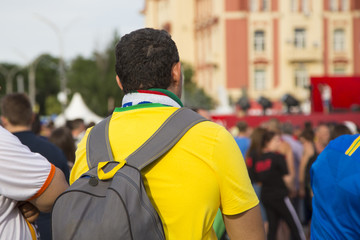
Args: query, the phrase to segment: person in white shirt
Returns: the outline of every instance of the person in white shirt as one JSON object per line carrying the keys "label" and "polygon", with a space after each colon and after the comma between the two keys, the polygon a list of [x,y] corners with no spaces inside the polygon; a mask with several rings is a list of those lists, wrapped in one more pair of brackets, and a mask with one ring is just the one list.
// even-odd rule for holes
{"label": "person in white shirt", "polygon": [[23,240],[36,239],[39,237],[34,226],[30,223],[37,216],[37,211],[50,212],[53,204],[56,199],[68,186],[63,173],[39,154],[31,152],[28,147],[22,144],[19,139],[0,126],[0,222],[0,233],[1,239]]}
{"label": "person in white shirt", "polygon": [[331,103],[332,97],[332,91],[330,86],[326,84],[319,84],[319,89],[321,94],[321,98],[323,103],[324,112],[327,113],[329,113],[332,109],[332,101]]}

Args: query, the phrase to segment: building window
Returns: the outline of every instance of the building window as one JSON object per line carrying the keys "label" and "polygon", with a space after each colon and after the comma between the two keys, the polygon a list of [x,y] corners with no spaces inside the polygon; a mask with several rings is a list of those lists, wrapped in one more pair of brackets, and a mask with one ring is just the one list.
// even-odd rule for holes
{"label": "building window", "polygon": [[334,32],[334,51],[336,52],[340,52],[345,50],[345,37],[344,30],[342,29],[335,29]]}
{"label": "building window", "polygon": [[347,0],[341,0],[341,10],[344,11],[348,11],[349,9],[349,1]]}
{"label": "building window", "polygon": [[266,79],[265,70],[263,69],[256,69],[254,73],[254,89],[257,90],[264,90],[266,87],[265,82],[266,84]]}
{"label": "building window", "polygon": [[300,29],[295,29],[294,34],[294,46],[297,48],[305,48],[306,44],[306,33],[305,29],[299,28]]}
{"label": "building window", "polygon": [[295,71],[295,86],[298,87],[302,87],[304,88],[308,86],[309,82],[308,78],[308,74],[305,67],[302,65],[297,69]]}
{"label": "building window", "polygon": [[269,6],[268,5],[268,0],[262,0],[262,9],[260,10],[265,11],[267,11]]}
{"label": "building window", "polygon": [[306,14],[309,14],[310,10],[309,9],[309,0],[302,0],[301,4],[302,12]]}
{"label": "building window", "polygon": [[250,8],[252,12],[254,12],[258,10],[259,9],[258,5],[258,1],[260,0],[250,0]]}
{"label": "building window", "polygon": [[257,52],[263,52],[265,49],[265,38],[264,31],[255,31],[254,36],[254,50]]}
{"label": "building window", "polygon": [[291,0],[291,11],[293,12],[297,12],[298,10],[298,0]]}
{"label": "building window", "polygon": [[337,7],[338,1],[339,0],[329,0],[329,6],[331,11],[337,11],[338,9],[338,5]]}
{"label": "building window", "polygon": [[334,75],[345,75],[345,67],[341,66],[335,66],[334,71]]}

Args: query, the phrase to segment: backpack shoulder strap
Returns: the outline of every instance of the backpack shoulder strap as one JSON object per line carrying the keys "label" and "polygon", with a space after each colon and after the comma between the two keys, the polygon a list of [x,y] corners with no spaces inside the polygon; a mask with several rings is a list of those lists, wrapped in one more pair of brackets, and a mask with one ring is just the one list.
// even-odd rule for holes
{"label": "backpack shoulder strap", "polygon": [[[190,109],[186,108],[179,108],[169,117],[151,137],[134,152],[125,159],[128,165],[132,166],[141,170],[159,158],[174,146],[189,129],[198,123],[208,120]],[[109,131],[109,124],[111,117],[111,115],[93,127],[88,136],[86,149],[87,155],[87,162],[90,169],[97,166],[98,162],[103,161],[114,161],[109,141],[108,133]],[[109,159],[105,159],[106,156]]]}
{"label": "backpack shoulder strap", "polygon": [[99,162],[104,161],[114,161],[113,155],[111,149],[109,141],[109,125],[112,114],[94,126],[91,130],[87,139],[86,150],[86,154],[87,162],[89,169],[96,167]]}
{"label": "backpack shoulder strap", "polygon": [[151,137],[142,145],[134,152],[126,158],[127,164],[134,167],[138,168],[140,170],[144,168],[156,160],[164,154],[174,146],[189,129],[198,123],[207,120],[203,117],[192,110],[187,108],[180,108],[172,114]]}

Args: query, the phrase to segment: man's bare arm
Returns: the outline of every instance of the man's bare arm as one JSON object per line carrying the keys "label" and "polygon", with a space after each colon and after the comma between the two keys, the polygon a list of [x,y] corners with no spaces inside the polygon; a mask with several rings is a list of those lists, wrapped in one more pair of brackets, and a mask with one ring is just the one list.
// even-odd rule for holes
{"label": "man's bare arm", "polygon": [[307,141],[303,143],[303,153],[300,161],[299,172],[299,185],[300,183],[299,189],[299,193],[300,197],[304,197],[305,195],[305,176],[306,168],[307,164],[310,159],[310,158],[314,153],[314,151],[311,143]]}
{"label": "man's bare arm", "polygon": [[38,197],[34,199],[29,201],[31,203],[36,207],[42,212],[50,212],[54,203],[54,202],[59,195],[67,189],[69,185],[68,184],[65,179],[65,177],[63,173],[60,169],[56,168],[55,169],[55,173],[51,182],[44,192]]}
{"label": "man's bare arm", "polygon": [[228,236],[233,240],[238,240],[242,239],[247,240],[262,240],[266,239],[265,237],[264,226],[262,220],[259,204],[257,206],[243,213],[235,215],[223,215],[225,225]]}
{"label": "man's bare arm", "polygon": [[295,181],[295,175],[294,158],[292,150],[290,145],[286,142],[282,142],[280,153],[282,153],[285,157],[285,158],[287,165],[288,170],[288,174],[283,177],[285,183],[290,192],[290,196],[294,196],[296,194],[295,191],[295,184],[294,179]]}

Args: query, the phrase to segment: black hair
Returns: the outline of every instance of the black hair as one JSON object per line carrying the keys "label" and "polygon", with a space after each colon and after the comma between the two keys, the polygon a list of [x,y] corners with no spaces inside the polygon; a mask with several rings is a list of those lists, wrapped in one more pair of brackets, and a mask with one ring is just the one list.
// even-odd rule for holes
{"label": "black hair", "polygon": [[31,104],[29,99],[27,95],[22,93],[13,93],[4,96],[1,101],[1,111],[3,116],[6,117],[11,124],[17,126],[31,126],[31,125],[33,118],[33,113]]}
{"label": "black hair", "polygon": [[116,56],[116,62],[115,69],[123,88],[125,94],[135,90],[145,90],[151,88],[157,88],[166,89],[170,86],[172,78],[171,72],[173,65],[179,62],[179,54],[175,43],[171,38],[170,34],[163,30],[159,30],[148,28],[144,28],[132,32],[123,36],[116,46],[115,52]]}
{"label": "black hair", "polygon": [[237,122],[236,126],[240,133],[241,132],[246,132],[247,128],[248,130],[248,125],[246,121],[241,121]]}

